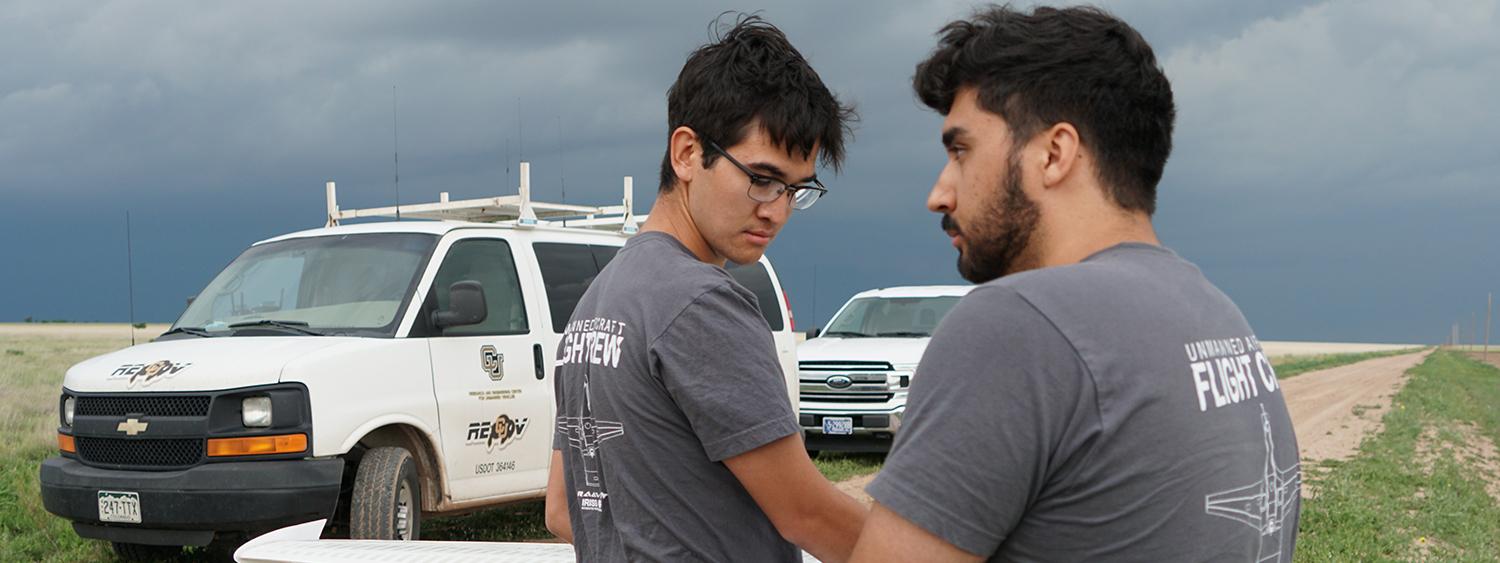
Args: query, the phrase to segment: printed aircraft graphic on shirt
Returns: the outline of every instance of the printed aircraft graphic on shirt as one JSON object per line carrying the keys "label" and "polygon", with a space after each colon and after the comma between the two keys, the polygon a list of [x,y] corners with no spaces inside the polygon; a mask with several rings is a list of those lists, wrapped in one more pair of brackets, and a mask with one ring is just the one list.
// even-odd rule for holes
{"label": "printed aircraft graphic on shirt", "polygon": [[1268,414],[1261,404],[1264,439],[1266,450],[1262,479],[1255,483],[1205,496],[1205,510],[1207,514],[1242,522],[1260,531],[1261,541],[1258,561],[1279,561],[1281,556],[1282,536],[1285,518],[1293,512],[1300,495],[1300,462],[1282,470],[1276,466],[1274,455],[1274,443]]}
{"label": "printed aircraft graphic on shirt", "polygon": [[583,461],[585,476],[585,484],[590,487],[599,487],[601,482],[599,476],[598,448],[605,441],[624,434],[623,425],[618,422],[597,420],[593,417],[587,380],[584,381],[584,401],[580,408],[579,417],[558,417],[557,429],[567,437],[570,447],[579,451]]}

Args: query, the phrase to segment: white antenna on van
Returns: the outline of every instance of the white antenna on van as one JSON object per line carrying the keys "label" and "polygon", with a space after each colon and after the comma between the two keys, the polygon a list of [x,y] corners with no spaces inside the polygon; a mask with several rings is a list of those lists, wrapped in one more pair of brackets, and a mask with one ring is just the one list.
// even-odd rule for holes
{"label": "white antenna on van", "polygon": [[520,164],[520,183],[519,187],[520,205],[518,224],[522,226],[533,226],[537,224],[537,218],[532,207],[530,192],[530,163],[523,160]]}

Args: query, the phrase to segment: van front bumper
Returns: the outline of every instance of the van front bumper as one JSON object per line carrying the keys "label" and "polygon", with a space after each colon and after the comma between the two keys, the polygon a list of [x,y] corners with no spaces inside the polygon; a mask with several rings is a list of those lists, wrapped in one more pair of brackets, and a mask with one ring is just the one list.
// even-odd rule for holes
{"label": "van front bumper", "polygon": [[[142,471],[102,469],[85,465],[74,459],[57,457],[44,460],[39,471],[44,508],[54,514],[72,521],[79,536],[119,542],[161,545],[208,545],[216,532],[256,533],[331,516],[338,501],[344,467],[343,459],[256,461],[210,463],[175,471]],[[141,523],[100,522],[99,514],[99,491],[135,493],[139,496]]]}

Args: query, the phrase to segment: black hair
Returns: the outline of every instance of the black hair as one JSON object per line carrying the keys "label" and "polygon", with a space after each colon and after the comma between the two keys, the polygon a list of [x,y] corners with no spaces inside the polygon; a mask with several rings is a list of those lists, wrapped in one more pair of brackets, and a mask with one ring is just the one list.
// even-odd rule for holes
{"label": "black hair", "polygon": [[941,29],[938,48],[917,67],[912,86],[923,103],[946,116],[960,87],[975,87],[980,107],[1005,119],[1018,145],[1042,130],[1062,121],[1077,127],[1083,144],[1097,158],[1099,179],[1118,206],[1154,214],[1157,186],[1170,153],[1175,111],[1171,87],[1148,43],[1135,29],[1105,11],[1094,7],[1035,8],[1029,15],[1006,6],[990,6],[977,11],[970,19],[954,21]]}
{"label": "black hair", "polygon": [[[775,144],[808,157],[816,146],[823,164],[839,171],[844,157],[844,141],[856,116],[852,108],[841,103],[828,89],[810,65],[779,29],[755,15],[739,14],[728,32],[716,33],[713,41],[692,52],[668,93],[668,134],[682,126],[691,127],[700,138],[707,138],[726,150],[742,141],[753,122],[763,128]],[[677,182],[669,147],[661,165],[660,192],[668,193]],[[717,151],[703,150],[703,167],[711,166],[719,155]],[[710,27],[721,28],[722,14]]]}

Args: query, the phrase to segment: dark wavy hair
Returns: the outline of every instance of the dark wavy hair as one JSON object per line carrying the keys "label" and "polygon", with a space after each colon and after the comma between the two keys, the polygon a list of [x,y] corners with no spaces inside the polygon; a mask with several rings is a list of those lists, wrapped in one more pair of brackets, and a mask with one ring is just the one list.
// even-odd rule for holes
{"label": "dark wavy hair", "polygon": [[[728,31],[722,31],[725,13],[711,23],[715,37],[711,43],[699,47],[689,57],[668,94],[668,134],[684,125],[726,149],[742,142],[753,122],[758,122],[774,143],[808,158],[816,147],[822,163],[840,171],[844,156],[844,141],[857,117],[853,109],[843,104],[832,94],[806,60],[779,29],[755,15],[737,15]],[[668,149],[661,166],[660,193],[670,192],[677,180]],[[711,166],[720,155],[707,149],[703,154],[703,167]]]}
{"label": "dark wavy hair", "polygon": [[1154,214],[1157,186],[1171,151],[1175,109],[1171,87],[1147,41],[1131,26],[1101,9],[1090,7],[1036,8],[1029,14],[1005,6],[991,6],[978,10],[970,19],[955,21],[941,28],[938,46],[929,58],[919,64],[912,82],[919,100],[946,116],[959,88],[976,87],[979,106],[1005,119],[1018,144],[1060,121],[1074,124],[1084,144],[1097,158],[1099,178],[1117,206]]}

